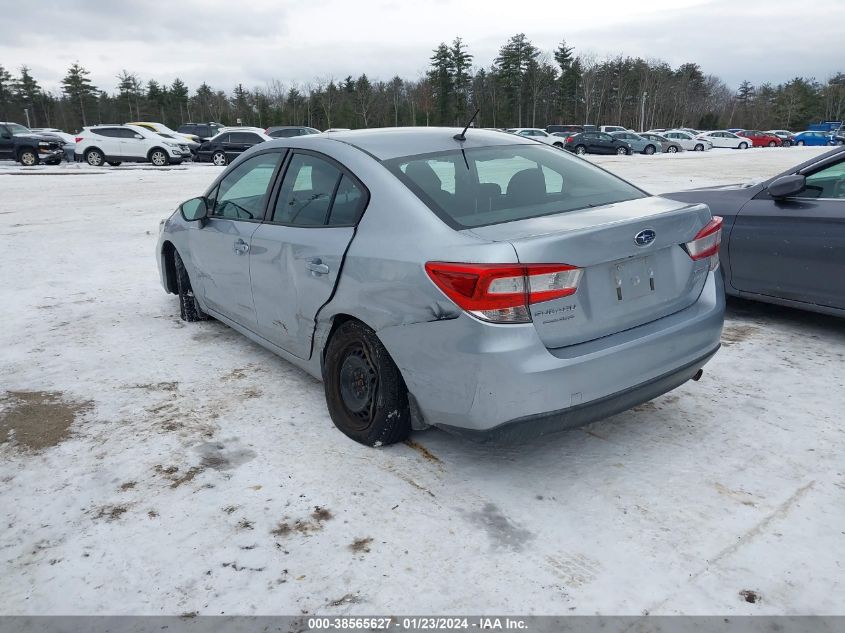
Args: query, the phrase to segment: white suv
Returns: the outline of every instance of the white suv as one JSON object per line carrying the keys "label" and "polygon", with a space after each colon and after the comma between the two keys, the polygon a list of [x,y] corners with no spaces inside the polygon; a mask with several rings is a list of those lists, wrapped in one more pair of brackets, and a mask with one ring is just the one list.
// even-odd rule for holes
{"label": "white suv", "polygon": [[505,131],[510,133],[525,137],[563,149],[564,145],[565,139],[560,137],[551,135],[544,130],[537,128],[510,128]]}
{"label": "white suv", "polygon": [[130,125],[100,125],[85,128],[76,138],[76,160],[83,160],[93,166],[101,166],[104,162],[115,167],[122,162],[149,162],[156,166],[180,163],[192,155],[188,145],[173,139],[169,139],[140,126]]}

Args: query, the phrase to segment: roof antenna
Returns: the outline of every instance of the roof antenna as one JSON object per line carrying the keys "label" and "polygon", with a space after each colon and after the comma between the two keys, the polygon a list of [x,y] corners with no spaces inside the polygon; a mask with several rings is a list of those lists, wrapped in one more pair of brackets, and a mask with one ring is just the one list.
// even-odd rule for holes
{"label": "roof antenna", "polygon": [[468,122],[466,126],[461,133],[453,136],[454,139],[460,141],[465,141],[466,137],[465,135],[468,129],[472,124],[476,117],[480,112],[480,108],[477,108],[475,112]]}

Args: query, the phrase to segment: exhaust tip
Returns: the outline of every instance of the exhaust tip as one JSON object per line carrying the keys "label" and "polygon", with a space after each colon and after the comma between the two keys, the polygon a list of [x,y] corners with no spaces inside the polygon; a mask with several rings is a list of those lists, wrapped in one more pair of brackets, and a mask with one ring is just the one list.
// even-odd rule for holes
{"label": "exhaust tip", "polygon": [[703,375],[703,369],[699,369],[692,377],[693,382],[694,381],[699,381]]}

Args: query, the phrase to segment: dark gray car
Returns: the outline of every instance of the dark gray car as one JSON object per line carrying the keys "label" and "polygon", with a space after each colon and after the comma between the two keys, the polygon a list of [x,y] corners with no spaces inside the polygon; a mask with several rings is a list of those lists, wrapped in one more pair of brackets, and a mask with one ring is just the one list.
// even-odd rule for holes
{"label": "dark gray car", "polygon": [[845,148],[837,148],[761,183],[701,189],[662,195],[680,201],[706,203],[714,213],[724,218],[720,256],[727,294],[845,317]]}

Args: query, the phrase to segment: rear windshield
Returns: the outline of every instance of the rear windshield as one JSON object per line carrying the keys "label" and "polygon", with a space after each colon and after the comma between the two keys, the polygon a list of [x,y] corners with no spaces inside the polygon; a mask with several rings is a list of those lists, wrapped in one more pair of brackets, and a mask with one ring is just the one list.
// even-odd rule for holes
{"label": "rear windshield", "polygon": [[646,197],[643,191],[585,161],[556,148],[534,144],[499,146],[402,157],[385,161],[385,165],[443,220],[454,228],[460,229],[496,224],[571,211]]}

